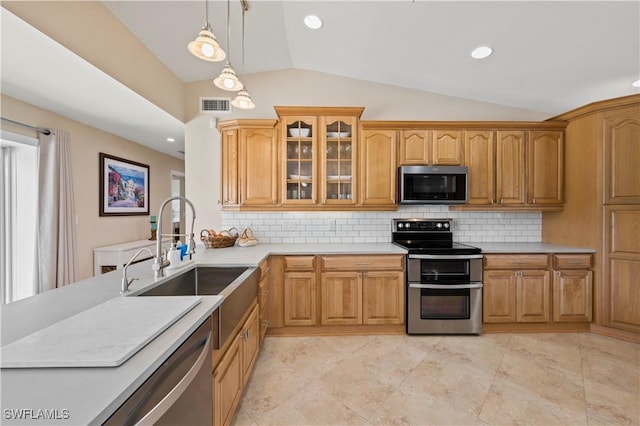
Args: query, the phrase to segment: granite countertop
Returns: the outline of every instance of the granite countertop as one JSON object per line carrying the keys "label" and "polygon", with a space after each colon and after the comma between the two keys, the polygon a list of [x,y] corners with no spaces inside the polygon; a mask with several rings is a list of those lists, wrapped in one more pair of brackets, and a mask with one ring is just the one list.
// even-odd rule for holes
{"label": "granite countertop", "polygon": [[[41,368],[1,369],[3,421],[9,424],[4,409],[29,410],[48,409],[58,410],[61,414],[58,419],[37,420],[33,417],[12,423],[33,424],[98,424],[105,421],[223,301],[220,296],[201,296],[203,301],[118,367],[102,368]],[[116,297],[124,297],[119,293],[122,273],[119,269],[3,306],[1,313],[2,325],[1,344],[5,345]],[[138,278],[130,287],[133,296],[198,266],[239,266],[256,267],[270,255],[365,254],[406,254],[405,250],[390,243],[368,244],[265,244],[244,248],[206,249],[200,244],[192,261],[171,270],[165,270],[165,278],[154,279],[151,267],[152,259],[130,266],[128,276]],[[541,243],[464,243],[481,247],[484,253],[592,253],[596,250]]]}

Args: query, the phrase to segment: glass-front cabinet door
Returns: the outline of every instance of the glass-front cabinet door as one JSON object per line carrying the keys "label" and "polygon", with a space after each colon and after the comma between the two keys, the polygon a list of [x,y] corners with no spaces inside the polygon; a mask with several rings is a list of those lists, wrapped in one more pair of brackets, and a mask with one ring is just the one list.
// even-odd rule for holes
{"label": "glass-front cabinet door", "polygon": [[357,138],[357,122],[355,117],[322,117],[320,121],[322,126],[321,169],[321,198],[323,204],[355,204],[355,184],[356,168],[355,164],[356,155],[355,151]]}
{"label": "glass-front cabinet door", "polygon": [[284,151],[284,170],[286,181],[282,198],[283,204],[294,205],[315,204],[317,200],[316,194],[317,190],[317,149],[318,143],[316,117],[301,117],[291,116],[284,119],[282,124],[283,138],[285,142]]}

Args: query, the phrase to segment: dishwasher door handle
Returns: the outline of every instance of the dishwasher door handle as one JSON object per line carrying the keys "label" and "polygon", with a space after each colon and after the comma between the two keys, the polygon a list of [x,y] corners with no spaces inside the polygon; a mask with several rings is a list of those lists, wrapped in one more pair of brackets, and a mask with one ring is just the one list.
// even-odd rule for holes
{"label": "dishwasher door handle", "polygon": [[195,380],[207,358],[208,353],[211,349],[211,343],[212,333],[209,332],[201,353],[193,365],[185,375],[167,395],[141,419],[135,424],[143,426],[155,424],[171,407],[185,391],[194,380]]}

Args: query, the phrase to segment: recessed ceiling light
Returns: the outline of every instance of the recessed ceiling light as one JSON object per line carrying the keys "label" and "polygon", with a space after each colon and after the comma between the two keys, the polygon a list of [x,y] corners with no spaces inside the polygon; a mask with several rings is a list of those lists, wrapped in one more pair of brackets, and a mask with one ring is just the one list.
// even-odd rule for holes
{"label": "recessed ceiling light", "polygon": [[165,139],[167,140],[165,141],[170,142],[175,142],[175,139],[170,137],[169,137]]}
{"label": "recessed ceiling light", "polygon": [[637,80],[632,83],[632,85],[633,87],[640,88],[640,79]]}
{"label": "recessed ceiling light", "polygon": [[304,18],[304,22],[307,27],[311,29],[318,29],[322,27],[323,26],[323,22],[321,18],[316,15],[308,15]]}
{"label": "recessed ceiling light", "polygon": [[487,57],[491,55],[493,51],[492,47],[486,46],[479,46],[471,52],[471,56],[476,59],[482,59]]}

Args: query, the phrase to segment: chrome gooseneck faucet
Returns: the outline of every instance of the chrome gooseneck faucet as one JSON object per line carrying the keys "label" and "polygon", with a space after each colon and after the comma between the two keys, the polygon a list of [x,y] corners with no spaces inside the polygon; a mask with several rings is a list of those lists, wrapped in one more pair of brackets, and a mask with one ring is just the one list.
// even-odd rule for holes
{"label": "chrome gooseneck faucet", "polygon": [[[155,278],[163,277],[163,269],[169,266],[170,262],[162,257],[161,246],[162,237],[168,236],[172,237],[181,236],[186,236],[190,238],[187,244],[187,253],[191,259],[191,255],[195,252],[194,227],[196,215],[194,207],[191,201],[184,197],[180,196],[176,196],[166,199],[160,206],[158,217],[158,231],[156,247],[156,254],[155,261],[152,266]],[[191,233],[189,234],[162,234],[162,216],[165,206],[175,200],[182,200],[190,206],[193,214],[192,220]]]}

